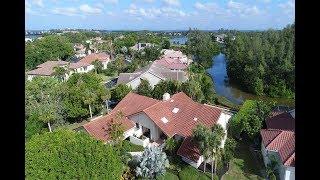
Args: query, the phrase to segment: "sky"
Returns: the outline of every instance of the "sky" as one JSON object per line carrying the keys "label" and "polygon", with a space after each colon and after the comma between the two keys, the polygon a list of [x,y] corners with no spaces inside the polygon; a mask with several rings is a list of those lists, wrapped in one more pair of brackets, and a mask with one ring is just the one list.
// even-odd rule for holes
{"label": "sky", "polygon": [[66,28],[96,29],[113,30],[186,30],[190,28],[195,28],[203,30],[216,30],[222,28],[227,29],[248,30],[281,29],[287,25],[294,23],[295,15],[295,0],[25,0],[25,28],[28,30],[36,30]]}

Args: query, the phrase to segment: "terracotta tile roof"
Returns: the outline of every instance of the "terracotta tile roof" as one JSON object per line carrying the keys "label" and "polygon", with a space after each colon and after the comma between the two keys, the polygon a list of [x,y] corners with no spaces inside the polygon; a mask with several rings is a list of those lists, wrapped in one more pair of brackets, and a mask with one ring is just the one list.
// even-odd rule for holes
{"label": "terracotta tile roof", "polygon": [[195,162],[197,162],[199,159],[201,155],[201,154],[198,147],[196,142],[193,142],[191,137],[187,137],[189,138],[185,138],[178,150],[177,153],[177,155],[184,157]]}
{"label": "terracotta tile roof", "polygon": [[295,151],[287,160],[284,164],[286,166],[293,166],[294,168],[295,164]]}
{"label": "terracotta tile roof", "polygon": [[37,75],[46,76],[50,76],[52,75],[54,71],[54,67],[66,65],[69,63],[65,61],[48,61],[44,63],[37,66],[37,69],[32,70],[27,72],[28,75]]}
{"label": "terracotta tile roof", "polygon": [[[144,112],[164,133],[171,137],[177,134],[186,138],[178,151],[180,156],[184,156],[193,161],[197,161],[200,156],[199,151],[196,144],[193,144],[190,138],[192,134],[192,129],[198,124],[202,124],[209,127],[217,123],[222,111],[220,108],[206,105],[195,102],[184,93],[182,92],[173,95],[172,97],[165,101],[156,100],[148,97],[142,96],[131,92],[125,96],[105,119],[106,120],[96,120],[85,125],[84,126],[87,131],[93,136],[99,139],[105,140],[107,135],[104,129],[105,121],[108,121],[108,118],[120,111],[124,114],[125,118],[124,121],[130,121],[130,116],[140,112]],[[164,118],[169,121],[165,123]]]}
{"label": "terracotta tile roof", "polygon": [[[143,110],[149,118],[153,120],[162,131],[166,134],[171,137],[175,134],[178,134],[185,137],[191,136],[193,128],[198,124],[202,124],[206,126],[210,127],[217,122],[221,114],[221,110],[217,108],[208,106],[195,102],[184,93],[180,92],[181,93],[174,94],[170,99],[166,101],[162,101],[144,110]],[[172,110],[177,107],[179,110],[177,113],[173,113]],[[169,122],[165,123],[161,120],[164,116]],[[194,119],[198,119],[195,121]]]}
{"label": "terracotta tile roof", "polygon": [[106,131],[107,125],[107,123],[111,121],[111,119],[115,117],[118,113],[120,111],[123,113],[124,117],[122,121],[125,126],[127,130],[131,128],[135,125],[128,117],[129,116],[136,113],[140,112],[144,109],[160,101],[144,96],[142,96],[131,92],[126,95],[109,114],[97,120],[92,121],[88,123],[83,126],[89,134],[93,136],[97,139],[105,141],[108,140],[108,135]]}
{"label": "terracotta tile roof", "polygon": [[77,68],[90,66],[91,64],[86,63],[82,62],[78,62],[74,63],[70,63],[69,68],[72,69],[77,69]]}
{"label": "terracotta tile roof", "polygon": [[80,60],[79,61],[79,62],[91,64],[93,62],[98,59],[100,61],[109,61],[110,59],[110,55],[106,53],[93,53],[89,55],[88,55]]}
{"label": "terracotta tile roof", "polygon": [[[100,118],[96,120],[94,120],[84,125],[83,126],[88,133],[92,136],[99,140],[101,140],[105,142],[109,140],[109,134],[108,129],[110,125],[115,118],[116,117],[115,113],[111,113],[107,115]],[[121,124],[122,123],[124,130],[125,131],[126,131],[134,127],[135,125],[135,123],[126,117],[124,117],[120,119]]]}
{"label": "terracotta tile roof", "polygon": [[266,119],[266,124],[268,129],[275,129],[288,130],[295,131],[295,120],[291,115],[289,112],[279,111],[273,111],[270,116],[270,117]]}
{"label": "terracotta tile roof", "polygon": [[[274,151],[278,152],[280,157],[283,164],[294,164],[294,157],[290,158],[295,152],[295,133],[292,131],[278,130],[274,129],[270,129],[266,130],[267,129],[262,129],[260,133],[262,137],[262,142],[266,149],[270,151]],[[291,158],[290,160],[288,159]]]}
{"label": "terracotta tile roof", "polygon": [[171,69],[177,69],[182,70],[187,69],[188,65],[186,64],[185,64],[178,59],[174,59],[166,57],[164,57],[158,60],[155,60],[154,63],[160,66],[161,66]]}

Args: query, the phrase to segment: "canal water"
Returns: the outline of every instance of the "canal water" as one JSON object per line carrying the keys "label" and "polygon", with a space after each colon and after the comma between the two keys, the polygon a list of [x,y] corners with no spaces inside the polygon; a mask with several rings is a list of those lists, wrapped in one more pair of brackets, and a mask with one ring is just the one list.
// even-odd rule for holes
{"label": "canal water", "polygon": [[274,101],[278,103],[276,104],[287,106],[294,106],[295,101],[291,99],[277,98],[272,98],[263,96],[259,96],[248,93],[241,90],[234,84],[229,83],[226,66],[226,57],[224,54],[220,53],[220,54],[214,57],[213,58],[213,62],[214,60],[213,66],[209,69],[207,71],[211,76],[213,80],[214,84],[214,87],[217,94],[226,98],[230,101],[236,104],[240,104],[247,99],[258,99],[266,101]]}

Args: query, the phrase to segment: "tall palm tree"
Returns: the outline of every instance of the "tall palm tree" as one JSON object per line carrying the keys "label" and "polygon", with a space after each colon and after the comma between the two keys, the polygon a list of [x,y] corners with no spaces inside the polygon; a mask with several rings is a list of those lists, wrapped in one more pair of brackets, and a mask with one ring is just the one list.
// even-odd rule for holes
{"label": "tall palm tree", "polygon": [[68,71],[66,68],[58,66],[57,66],[53,68],[54,72],[53,71],[53,75],[57,77],[61,80],[63,81],[65,80],[65,76]]}
{"label": "tall palm tree", "polygon": [[[218,160],[222,159],[221,158],[222,153],[220,152],[222,151],[221,147],[221,143],[224,137],[225,137],[225,133],[224,130],[221,125],[217,124],[211,128],[211,133],[209,143],[209,145],[212,150],[211,149],[212,154],[212,158],[214,158],[214,172],[216,175],[217,164]],[[212,173],[212,180],[213,178],[213,171]],[[212,162],[212,167],[213,165],[213,160]]]}
{"label": "tall palm tree", "polygon": [[193,129],[192,137],[197,143],[199,147],[200,153],[203,154],[204,161],[204,174],[206,170],[206,160],[208,159],[209,155],[210,148],[208,142],[208,138],[210,133],[208,128],[207,128],[201,124],[198,124],[194,130]]}

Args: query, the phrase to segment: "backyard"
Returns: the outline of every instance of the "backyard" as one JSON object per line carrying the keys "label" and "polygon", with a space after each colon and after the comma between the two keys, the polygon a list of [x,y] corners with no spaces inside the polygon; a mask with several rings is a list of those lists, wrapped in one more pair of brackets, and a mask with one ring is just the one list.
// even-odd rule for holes
{"label": "backyard", "polygon": [[264,167],[263,162],[258,161],[260,160],[255,160],[255,158],[249,149],[249,146],[245,143],[241,141],[238,141],[238,146],[236,150],[235,159],[231,160],[229,170],[222,176],[222,180],[231,180],[236,179],[240,180],[253,179],[264,179],[262,173],[264,171]]}

